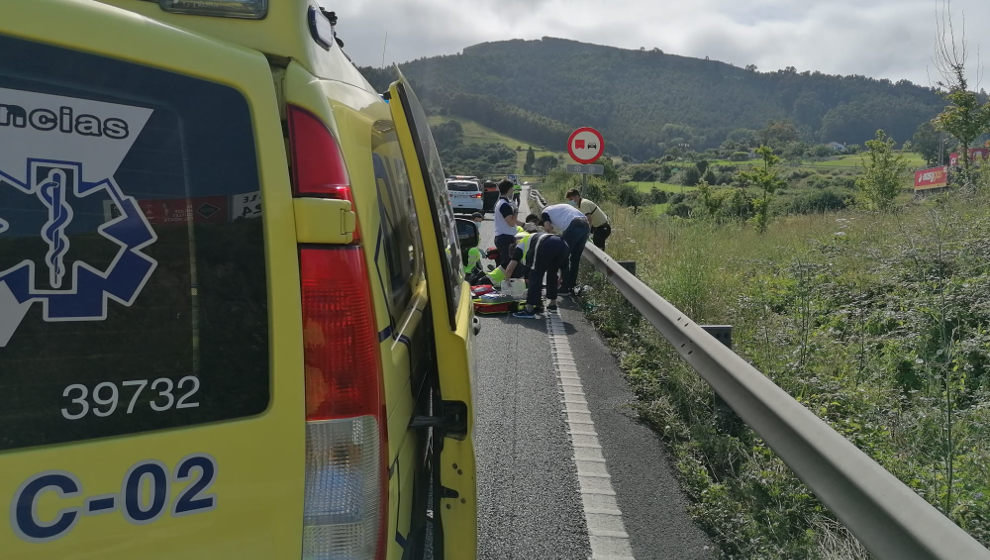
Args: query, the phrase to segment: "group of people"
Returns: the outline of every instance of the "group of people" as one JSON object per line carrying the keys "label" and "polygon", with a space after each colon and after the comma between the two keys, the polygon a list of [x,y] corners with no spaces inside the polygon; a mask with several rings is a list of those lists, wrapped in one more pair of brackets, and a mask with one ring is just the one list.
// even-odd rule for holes
{"label": "group of people", "polygon": [[567,203],[547,205],[539,214],[530,214],[523,222],[518,219],[518,207],[511,198],[515,186],[512,181],[502,180],[498,186],[500,196],[494,207],[495,245],[498,255],[498,267],[506,279],[525,275],[527,279],[527,295],[525,308],[513,314],[518,318],[534,318],[544,310],[542,292],[545,282],[547,303],[546,310],[556,310],[558,296],[575,293],[580,260],[589,236],[598,248],[604,250],[606,241],[612,230],[607,216],[597,204],[581,197],[580,191],[572,189],[566,193]]}

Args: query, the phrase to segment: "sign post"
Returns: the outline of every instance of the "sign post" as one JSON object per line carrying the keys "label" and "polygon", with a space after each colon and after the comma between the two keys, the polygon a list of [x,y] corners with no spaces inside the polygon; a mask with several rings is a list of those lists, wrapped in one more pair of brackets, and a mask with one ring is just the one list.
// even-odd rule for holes
{"label": "sign post", "polygon": [[601,157],[604,149],[604,141],[600,132],[590,127],[580,127],[571,133],[567,142],[568,155],[579,165],[567,165],[567,172],[580,173],[582,177],[582,189],[586,188],[588,174],[601,175],[604,171],[604,165],[591,165]]}

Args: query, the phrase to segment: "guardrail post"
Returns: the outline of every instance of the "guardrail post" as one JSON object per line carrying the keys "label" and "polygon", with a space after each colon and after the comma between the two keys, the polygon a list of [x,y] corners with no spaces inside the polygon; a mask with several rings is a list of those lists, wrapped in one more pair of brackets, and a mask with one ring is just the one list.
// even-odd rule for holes
{"label": "guardrail post", "polygon": [[621,266],[631,273],[631,274],[636,275],[636,261],[617,261],[620,266]]}
{"label": "guardrail post", "polygon": [[[714,397],[716,427],[720,431],[739,438],[743,430],[744,423],[731,407],[715,392]],[[732,348],[732,325],[698,325],[725,346],[730,349]]]}

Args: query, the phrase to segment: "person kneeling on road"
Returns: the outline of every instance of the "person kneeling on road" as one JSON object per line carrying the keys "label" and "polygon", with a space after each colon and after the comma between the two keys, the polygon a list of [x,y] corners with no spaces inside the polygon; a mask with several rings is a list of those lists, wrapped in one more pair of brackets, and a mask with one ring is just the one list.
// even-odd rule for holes
{"label": "person kneeling on road", "polygon": [[558,236],[546,233],[518,234],[509,264],[506,269],[506,276],[511,277],[516,267],[522,264],[529,267],[528,288],[525,309],[512,315],[518,318],[536,318],[536,313],[542,312],[543,308],[542,292],[544,276],[546,277],[546,295],[549,302],[547,309],[554,312],[557,308],[557,282],[559,270],[566,266],[569,251],[566,243]]}

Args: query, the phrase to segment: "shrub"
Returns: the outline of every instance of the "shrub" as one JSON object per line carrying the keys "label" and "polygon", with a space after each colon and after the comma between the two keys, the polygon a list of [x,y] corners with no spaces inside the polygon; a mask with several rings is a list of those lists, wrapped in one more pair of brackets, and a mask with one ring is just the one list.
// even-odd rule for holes
{"label": "shrub", "polygon": [[667,208],[666,212],[668,215],[686,218],[690,217],[692,210],[691,206],[682,202],[674,204],[670,204]]}
{"label": "shrub", "polygon": [[665,182],[669,181],[672,175],[672,171],[669,165],[661,165],[658,170],[657,175],[657,179],[661,182]]}
{"label": "shrub", "polygon": [[582,185],[576,180],[573,181],[572,186],[581,189],[583,198],[585,197],[596,202],[600,202],[604,200],[609,200],[615,198],[615,194],[602,179],[595,177],[588,181],[586,185]]}
{"label": "shrub", "polygon": [[684,168],[678,175],[674,182],[686,186],[695,186],[701,178],[701,174],[696,166],[690,166]]}
{"label": "shrub", "polygon": [[631,179],[634,181],[647,182],[656,181],[657,179],[656,171],[655,170],[643,167],[638,167],[632,171]]}
{"label": "shrub", "polygon": [[650,193],[650,201],[654,204],[663,204],[668,202],[669,197],[669,193],[656,187],[652,187]]}
{"label": "shrub", "polygon": [[618,203],[624,206],[635,207],[642,206],[644,201],[643,195],[633,186],[629,184],[622,184],[616,190],[616,199]]}
{"label": "shrub", "polygon": [[832,190],[827,189],[819,191],[815,191],[799,195],[792,200],[788,209],[790,213],[802,214],[821,213],[846,208],[847,204],[845,197]]}

